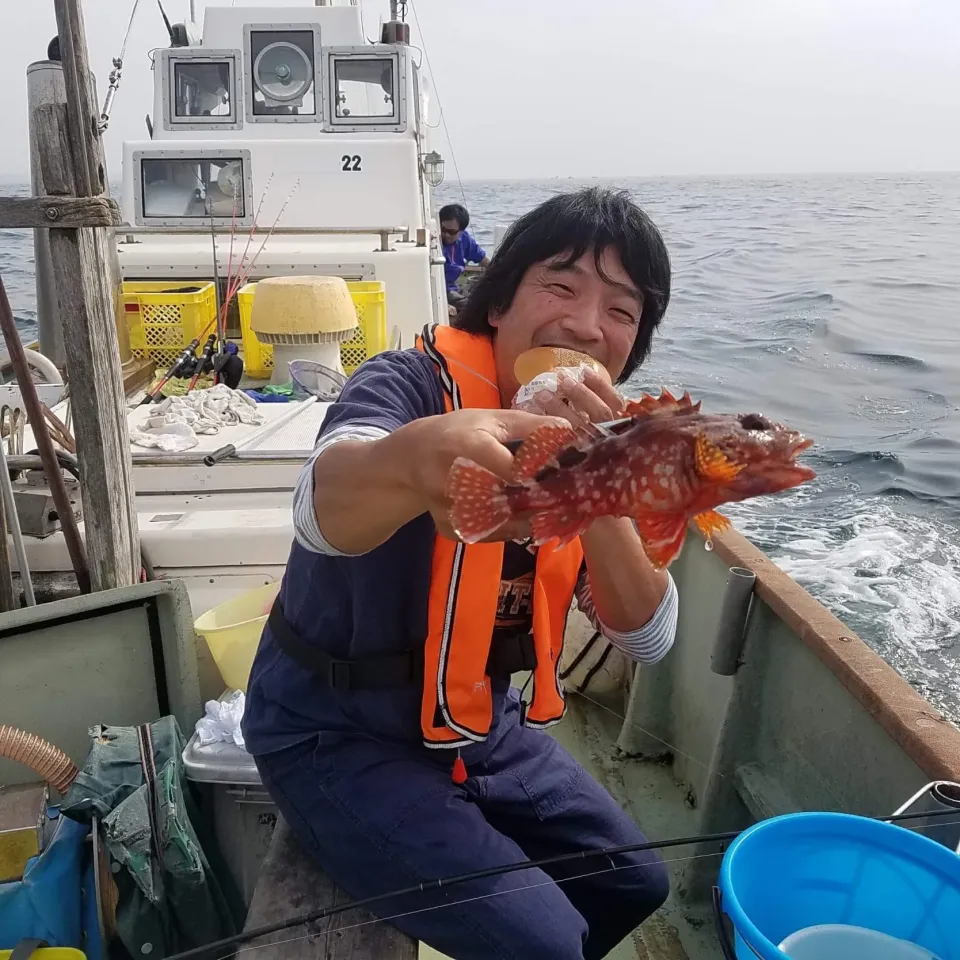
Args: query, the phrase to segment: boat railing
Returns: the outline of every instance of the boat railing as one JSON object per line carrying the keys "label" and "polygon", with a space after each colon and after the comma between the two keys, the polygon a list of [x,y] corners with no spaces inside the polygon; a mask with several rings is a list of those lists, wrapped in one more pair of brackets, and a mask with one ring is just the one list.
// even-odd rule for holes
{"label": "boat railing", "polygon": [[[392,237],[399,236],[404,243],[410,243],[413,232],[409,226],[333,227],[284,227],[276,226],[272,231],[274,235],[311,236],[380,236],[380,250],[384,252],[391,250],[390,242]],[[133,238],[138,235],[162,235],[174,233],[178,235],[197,235],[210,236],[211,233],[230,236],[230,227],[205,225],[135,226],[128,223],[123,223],[115,228],[118,234],[123,234],[127,242],[135,242]],[[427,246],[426,231],[419,229],[415,231],[415,241],[417,246]]]}

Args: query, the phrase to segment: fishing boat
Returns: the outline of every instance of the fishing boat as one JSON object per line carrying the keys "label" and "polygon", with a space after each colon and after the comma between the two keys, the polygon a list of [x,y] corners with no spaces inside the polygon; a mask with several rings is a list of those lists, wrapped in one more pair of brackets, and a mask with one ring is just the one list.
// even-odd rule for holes
{"label": "fishing boat", "polygon": [[[425,323],[448,321],[434,189],[443,179],[443,159],[431,143],[431,88],[403,20],[394,15],[373,43],[366,35],[359,3],[318,2],[279,8],[209,3],[200,22],[172,23],[167,44],[154,51],[154,100],[147,108],[144,140],[124,143],[120,202],[124,223],[115,233],[128,342],[123,362],[149,366],[147,380],[128,392],[130,436],[142,433],[156,406],[142,402],[189,343],[217,330],[240,347],[245,387],[261,390],[290,381],[279,360],[288,341],[256,336],[256,283],[279,277],[336,277],[346,280],[358,312],[358,328],[334,343],[345,374],[378,350],[409,347]],[[635,818],[650,838],[693,837],[740,830],[764,818],[808,809],[886,816],[933,781],[960,781],[960,732],[859,638],[734,529],[708,543],[693,529],[672,572],[681,597],[676,646],[660,665],[633,669],[577,616],[571,618],[563,673],[569,707],[567,719],[551,731]],[[226,695],[225,660],[193,626],[208,610],[255,596],[260,616],[282,576],[292,540],[291,495],[330,401],[301,393],[286,402],[258,403],[256,422],[223,425],[182,451],[131,443],[135,500],[147,580],[117,606],[79,596],[63,532],[51,510],[28,428],[8,456],[45,510],[13,532],[21,577],[43,601],[0,628],[0,666],[5,692],[0,722],[27,729],[64,749],[79,767],[87,756],[86,727],[96,722],[127,723],[136,711],[127,698],[111,715],[111,693],[140,682],[136,657],[75,656],[70,677],[48,677],[42,710],[35,696],[45,654],[22,640],[23,629],[39,630],[47,606],[72,625],[109,607],[111,629],[151,636],[174,633],[177,670],[164,672],[164,702],[190,738],[207,702]],[[274,919],[304,875],[271,850],[276,815],[249,762],[218,767],[191,739],[188,770],[215,793],[216,833],[254,924]],[[673,881],[669,903],[610,956],[672,960],[722,957],[710,900],[723,849],[705,842],[666,852]],[[27,74],[35,95],[56,97],[59,63],[41,59]],[[56,362],[55,309],[40,289],[40,350]],[[315,956],[319,936],[298,940],[296,929],[262,956]],[[46,387],[53,414],[69,427],[69,403],[52,373]],[[36,779],[32,770],[1,761],[0,782],[13,785]],[[301,331],[305,358],[330,358],[329,346]],[[348,937],[330,956],[370,956]],[[155,611],[142,623],[127,611],[130,604]],[[38,245],[38,286],[44,283],[42,250]],[[410,945],[398,944],[394,956],[411,956]],[[301,908],[316,894],[298,889]]]}

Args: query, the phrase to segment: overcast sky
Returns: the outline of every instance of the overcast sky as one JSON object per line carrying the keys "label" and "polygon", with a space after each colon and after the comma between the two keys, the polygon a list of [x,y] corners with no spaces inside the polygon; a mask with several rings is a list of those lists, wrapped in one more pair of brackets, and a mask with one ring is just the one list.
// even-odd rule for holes
{"label": "overcast sky", "polygon": [[[960,170],[960,0],[589,0],[416,0],[423,42],[411,11],[414,44],[425,45],[463,178],[730,174],[818,172],[895,172]],[[1,0],[0,62],[6,124],[0,143],[0,173],[26,178],[28,169],[24,70],[31,60],[42,59],[55,29],[52,0]],[[140,0],[107,141],[111,181],[120,178],[120,142],[146,137],[144,116],[152,107],[152,79],[147,50],[167,43],[156,0]],[[91,59],[103,98],[112,57],[118,54],[133,0],[83,0]],[[364,2],[366,33],[373,39],[388,9],[387,0]],[[189,0],[162,0],[172,21],[185,18]],[[291,5],[265,0],[264,6]]]}

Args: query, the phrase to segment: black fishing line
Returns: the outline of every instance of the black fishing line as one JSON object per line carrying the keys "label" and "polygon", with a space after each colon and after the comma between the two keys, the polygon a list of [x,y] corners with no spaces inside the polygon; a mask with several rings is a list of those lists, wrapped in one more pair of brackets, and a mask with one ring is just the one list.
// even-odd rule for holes
{"label": "black fishing line", "polygon": [[[473,881],[505,875],[523,870],[540,868],[586,859],[665,849],[679,846],[712,843],[721,843],[735,839],[742,831],[727,832],[602,848],[592,849],[535,860],[519,862],[440,879],[428,881],[412,886],[326,908],[257,928],[195,948],[168,956],[163,960],[193,960],[212,952],[243,945],[264,936],[347,912],[417,893],[429,892]],[[927,818],[935,819],[950,814],[956,817],[957,809],[931,811],[868,818],[892,823]]]}

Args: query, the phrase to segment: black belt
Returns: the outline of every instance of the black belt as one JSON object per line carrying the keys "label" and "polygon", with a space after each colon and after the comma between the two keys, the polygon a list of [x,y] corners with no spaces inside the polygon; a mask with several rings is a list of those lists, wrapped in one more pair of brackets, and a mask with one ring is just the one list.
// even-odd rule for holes
{"label": "black belt", "polygon": [[[423,685],[424,651],[423,646],[392,654],[380,654],[354,659],[342,659],[334,657],[317,646],[303,641],[286,620],[278,597],[268,617],[268,624],[279,647],[296,662],[338,692],[385,689],[413,685]],[[497,637],[491,645],[486,670],[488,676],[508,676],[515,672],[534,669],[537,663],[532,634],[520,634],[502,638]]]}

